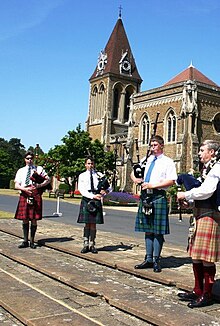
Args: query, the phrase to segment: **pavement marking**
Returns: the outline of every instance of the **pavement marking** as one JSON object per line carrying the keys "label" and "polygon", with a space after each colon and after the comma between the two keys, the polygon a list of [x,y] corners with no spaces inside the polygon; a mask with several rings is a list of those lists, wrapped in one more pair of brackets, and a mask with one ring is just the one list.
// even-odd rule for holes
{"label": "pavement marking", "polygon": [[86,315],[71,307],[67,304],[63,302],[60,300],[54,298],[34,286],[33,286],[22,280],[10,273],[6,271],[1,268],[0,269],[1,271],[6,274],[20,282],[25,285],[29,287],[43,295],[57,303],[61,305],[75,313],[76,313],[89,320],[97,324],[98,325],[103,326],[105,325],[101,323]]}

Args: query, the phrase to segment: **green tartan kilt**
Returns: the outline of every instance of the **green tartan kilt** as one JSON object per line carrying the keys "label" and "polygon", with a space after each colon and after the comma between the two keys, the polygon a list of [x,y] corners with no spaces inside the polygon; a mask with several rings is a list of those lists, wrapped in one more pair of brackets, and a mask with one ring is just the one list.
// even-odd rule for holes
{"label": "green tartan kilt", "polygon": [[90,213],[87,209],[88,198],[87,200],[83,198],[82,199],[80,205],[79,215],[78,216],[77,223],[89,223],[100,224],[104,224],[104,222],[102,204],[100,200],[95,200],[97,208],[97,211],[94,213]]}
{"label": "green tartan kilt", "polygon": [[147,232],[157,234],[168,234],[170,233],[169,229],[168,208],[167,202],[166,195],[165,191],[159,191],[159,192],[152,195],[152,201],[153,205],[152,210],[152,214],[148,215],[145,215],[142,211],[143,206],[143,202],[141,198],[138,211],[136,218],[135,227],[135,231],[143,232]]}

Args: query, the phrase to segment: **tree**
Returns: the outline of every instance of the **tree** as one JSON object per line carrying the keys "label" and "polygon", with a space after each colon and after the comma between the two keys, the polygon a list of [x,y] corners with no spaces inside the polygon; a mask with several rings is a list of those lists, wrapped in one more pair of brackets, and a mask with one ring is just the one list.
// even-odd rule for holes
{"label": "tree", "polygon": [[10,180],[14,179],[17,170],[24,165],[23,157],[25,152],[24,145],[21,144],[20,139],[14,138],[12,138],[8,141],[2,138],[0,138],[0,188],[9,188]]}
{"label": "tree", "polygon": [[59,178],[63,178],[65,183],[69,185],[69,189],[74,190],[75,188],[75,184],[78,179],[79,174],[85,170],[85,166],[84,163],[85,157],[91,155],[95,159],[96,165],[96,169],[101,172],[103,172],[108,175],[113,170],[114,166],[114,157],[113,152],[105,152],[103,144],[98,140],[92,141],[90,136],[88,132],[82,130],[80,124],[79,124],[75,131],[68,131],[68,134],[62,139],[63,143],[62,145],[57,145],[52,149],[49,150],[48,154],[42,156],[41,159],[46,165],[46,169],[50,175],[55,175]]}

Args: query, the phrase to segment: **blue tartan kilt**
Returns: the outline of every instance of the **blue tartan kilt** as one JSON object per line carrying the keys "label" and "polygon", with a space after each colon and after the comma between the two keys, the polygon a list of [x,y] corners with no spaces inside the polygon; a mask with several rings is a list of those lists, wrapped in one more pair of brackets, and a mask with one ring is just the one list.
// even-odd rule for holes
{"label": "blue tartan kilt", "polygon": [[100,200],[96,200],[97,211],[95,213],[91,213],[87,210],[87,206],[88,200],[82,198],[80,205],[79,215],[78,216],[77,223],[89,223],[100,224],[104,224],[104,222],[102,204]]}
{"label": "blue tartan kilt", "polygon": [[157,234],[169,234],[170,232],[169,228],[168,209],[166,195],[165,191],[159,191],[159,192],[152,195],[152,203],[153,205],[152,210],[152,214],[148,215],[146,215],[142,212],[143,202],[141,198],[138,211],[136,218],[135,227],[135,231],[143,232],[147,232]]}

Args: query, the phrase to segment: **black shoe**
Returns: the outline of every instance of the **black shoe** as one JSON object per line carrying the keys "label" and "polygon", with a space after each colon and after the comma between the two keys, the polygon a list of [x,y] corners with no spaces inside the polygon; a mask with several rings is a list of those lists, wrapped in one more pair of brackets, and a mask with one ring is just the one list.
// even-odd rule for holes
{"label": "black shoe", "polygon": [[97,249],[93,246],[90,247],[90,252],[94,253],[92,254],[97,254],[98,253]]}
{"label": "black shoe", "polygon": [[18,246],[19,250],[21,248],[25,248],[29,247],[29,243],[24,241]]}
{"label": "black shoe", "polygon": [[87,246],[83,247],[83,249],[81,251],[81,253],[84,253],[82,254],[87,253],[89,252],[89,246]]}
{"label": "black shoe", "polygon": [[213,304],[214,302],[213,300],[208,293],[206,293],[201,296],[197,298],[197,300],[189,302],[188,305],[189,308],[196,308],[205,307]]}
{"label": "black shoe", "polygon": [[161,272],[162,269],[161,268],[160,262],[161,261],[157,260],[153,263],[153,271],[156,272]]}
{"label": "black shoe", "polygon": [[177,295],[181,301],[193,301],[197,300],[199,296],[194,292],[192,291],[190,292],[182,292],[177,294]]}
{"label": "black shoe", "polygon": [[140,264],[135,265],[134,267],[135,269],[139,269],[152,268],[153,266],[153,262],[145,261]]}
{"label": "black shoe", "polygon": [[38,247],[33,243],[30,243],[30,248],[35,249]]}

